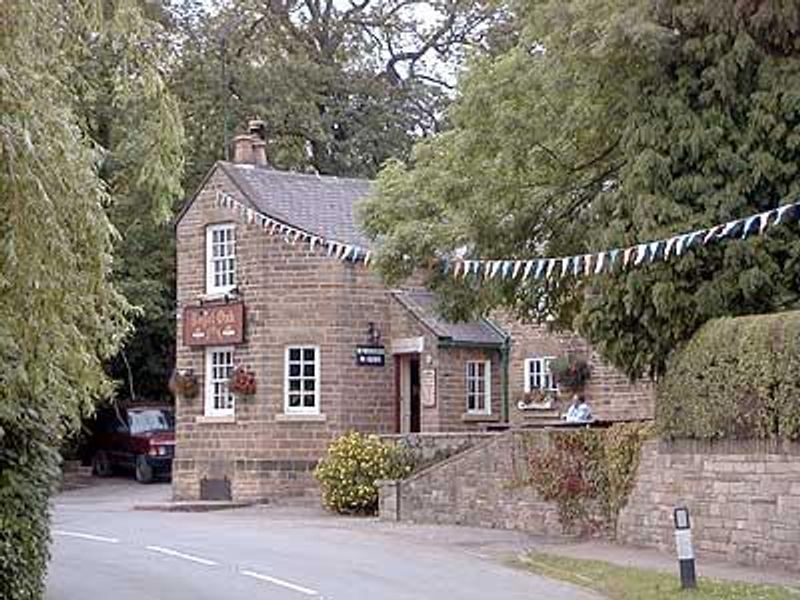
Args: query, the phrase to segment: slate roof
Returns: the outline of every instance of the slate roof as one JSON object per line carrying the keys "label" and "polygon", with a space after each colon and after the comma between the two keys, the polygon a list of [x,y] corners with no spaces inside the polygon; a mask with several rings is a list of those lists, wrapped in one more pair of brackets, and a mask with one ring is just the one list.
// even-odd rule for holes
{"label": "slate roof", "polygon": [[330,239],[369,248],[374,244],[358,228],[355,213],[357,203],[369,194],[371,187],[370,180],[303,174],[262,167],[220,161],[218,164],[255,206],[260,211],[283,222]]}
{"label": "slate roof", "polygon": [[[260,212],[285,223],[334,240],[369,248],[373,246],[371,240],[359,229],[356,218],[356,206],[371,192],[371,182],[367,180],[303,174],[250,165],[219,161],[217,165],[225,172]],[[470,322],[452,323],[443,318],[439,312],[434,294],[423,290],[392,291],[393,296],[443,342],[468,345],[499,347],[505,339],[502,331],[484,318]]]}
{"label": "slate roof", "polygon": [[500,347],[505,337],[498,327],[483,317],[474,321],[454,323],[443,318],[439,312],[435,295],[431,292],[420,290],[396,290],[391,293],[402,305],[436,334],[440,341],[458,344]]}

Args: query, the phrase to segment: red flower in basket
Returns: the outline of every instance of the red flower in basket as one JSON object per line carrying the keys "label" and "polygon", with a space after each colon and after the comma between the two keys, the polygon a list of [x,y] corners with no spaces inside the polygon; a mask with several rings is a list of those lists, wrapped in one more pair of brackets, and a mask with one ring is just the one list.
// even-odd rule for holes
{"label": "red flower in basket", "polygon": [[239,396],[254,396],[256,392],[256,382],[254,372],[245,366],[239,365],[234,371],[229,383],[230,391]]}

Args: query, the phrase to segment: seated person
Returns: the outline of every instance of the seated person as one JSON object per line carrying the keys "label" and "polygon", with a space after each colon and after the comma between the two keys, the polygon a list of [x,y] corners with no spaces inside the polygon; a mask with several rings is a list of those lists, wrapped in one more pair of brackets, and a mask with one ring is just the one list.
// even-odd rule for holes
{"label": "seated person", "polygon": [[566,413],[562,417],[569,423],[587,423],[593,420],[591,409],[583,395],[576,395],[573,396],[573,400]]}

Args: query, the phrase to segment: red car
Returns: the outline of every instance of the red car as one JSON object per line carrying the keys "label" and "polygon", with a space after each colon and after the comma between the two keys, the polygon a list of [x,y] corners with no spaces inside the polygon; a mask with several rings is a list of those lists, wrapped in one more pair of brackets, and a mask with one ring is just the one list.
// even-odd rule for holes
{"label": "red car", "polygon": [[101,477],[109,477],[116,471],[123,471],[133,472],[140,483],[149,483],[157,477],[170,476],[175,445],[174,426],[174,413],[172,408],[160,406],[118,406],[100,408],[93,426],[88,446],[94,475]]}

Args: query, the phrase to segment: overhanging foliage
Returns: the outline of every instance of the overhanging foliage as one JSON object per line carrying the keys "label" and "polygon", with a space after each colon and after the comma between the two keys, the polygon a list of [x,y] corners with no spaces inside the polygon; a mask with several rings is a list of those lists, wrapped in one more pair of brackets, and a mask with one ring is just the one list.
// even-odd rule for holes
{"label": "overhanging foliage", "polygon": [[[581,254],[666,237],[797,201],[800,196],[800,51],[800,1],[733,2],[621,0],[555,0],[518,5],[523,32],[518,44],[502,55],[475,60],[461,83],[461,94],[450,114],[451,130],[416,145],[411,161],[389,163],[379,177],[377,192],[363,212],[365,226],[383,247],[377,263],[388,280],[398,280],[444,256],[529,258]],[[633,377],[662,374],[669,354],[712,317],[787,310],[800,307],[800,228],[796,223],[766,236],[706,249],[671,263],[595,278],[590,282],[549,281],[474,285],[432,273],[430,283],[439,290],[452,316],[465,316],[502,304],[533,320],[555,315],[557,325],[578,330],[610,361]]]}

